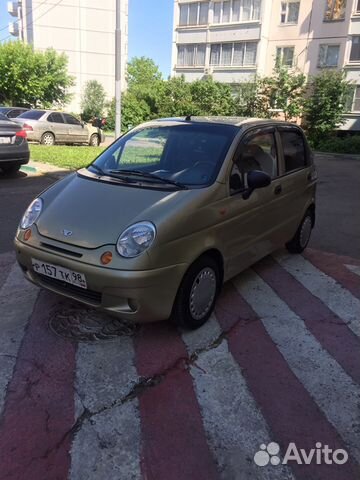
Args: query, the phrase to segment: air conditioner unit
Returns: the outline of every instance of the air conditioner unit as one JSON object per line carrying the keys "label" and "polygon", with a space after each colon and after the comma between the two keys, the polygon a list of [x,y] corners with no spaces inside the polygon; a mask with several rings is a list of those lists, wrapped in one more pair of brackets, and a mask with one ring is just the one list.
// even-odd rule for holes
{"label": "air conditioner unit", "polygon": [[9,33],[14,36],[19,36],[19,28],[18,23],[14,22],[10,22],[9,25]]}
{"label": "air conditioner unit", "polygon": [[9,1],[7,4],[7,8],[8,12],[11,16],[16,17],[18,16],[18,13],[19,3],[15,1]]}

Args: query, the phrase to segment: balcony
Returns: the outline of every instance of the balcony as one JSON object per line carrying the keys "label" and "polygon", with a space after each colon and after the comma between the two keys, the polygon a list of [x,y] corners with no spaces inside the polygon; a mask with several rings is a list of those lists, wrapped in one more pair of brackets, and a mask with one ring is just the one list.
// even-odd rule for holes
{"label": "balcony", "polygon": [[10,22],[9,25],[9,33],[14,36],[19,36],[19,28],[18,23],[14,22]]}
{"label": "balcony", "polygon": [[15,1],[9,1],[7,4],[7,10],[10,15],[14,17],[17,17],[18,15],[19,2]]}

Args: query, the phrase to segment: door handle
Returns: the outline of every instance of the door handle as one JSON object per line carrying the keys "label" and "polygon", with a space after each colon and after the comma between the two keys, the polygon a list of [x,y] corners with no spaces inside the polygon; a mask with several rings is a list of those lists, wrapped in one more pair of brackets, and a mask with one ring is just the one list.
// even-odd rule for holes
{"label": "door handle", "polygon": [[274,190],[274,194],[277,195],[279,195],[282,191],[282,187],[281,185],[277,185]]}

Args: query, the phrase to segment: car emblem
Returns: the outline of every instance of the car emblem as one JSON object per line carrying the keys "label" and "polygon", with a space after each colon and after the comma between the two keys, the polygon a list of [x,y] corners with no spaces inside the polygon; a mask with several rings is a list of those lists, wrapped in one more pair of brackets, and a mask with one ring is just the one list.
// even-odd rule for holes
{"label": "car emblem", "polygon": [[63,229],[65,230],[62,230],[63,235],[67,237],[71,236],[73,233],[71,230],[69,230]]}

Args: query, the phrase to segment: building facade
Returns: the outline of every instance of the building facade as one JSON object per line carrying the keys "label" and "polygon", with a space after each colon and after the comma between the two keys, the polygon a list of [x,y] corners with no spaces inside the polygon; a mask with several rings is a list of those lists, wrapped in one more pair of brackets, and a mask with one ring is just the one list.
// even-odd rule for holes
{"label": "building facade", "polygon": [[341,128],[360,130],[360,0],[200,0],[196,1],[182,0],[175,0],[174,9],[174,27],[172,57],[172,72],[174,76],[184,75],[189,82],[211,74],[215,80],[231,84],[249,81],[256,75],[271,75],[277,60],[291,68],[296,68],[308,75],[315,75],[325,69],[344,68],[347,72],[347,76],[354,86],[353,98],[349,102],[349,112],[346,116],[346,124]]}
{"label": "building facade", "polygon": [[[10,32],[24,42],[32,44],[37,50],[44,50],[51,47],[60,53],[65,53],[69,61],[68,66],[69,74],[75,77],[75,85],[72,91],[73,98],[67,109],[74,112],[80,112],[81,95],[88,80],[97,80],[102,84],[109,100],[114,97],[115,69],[115,1],[83,0],[19,0],[8,4],[8,11],[16,19],[9,26]],[[121,7],[121,52],[116,52],[121,57],[122,89],[126,89],[126,68],[128,56],[128,0],[122,0]]]}

